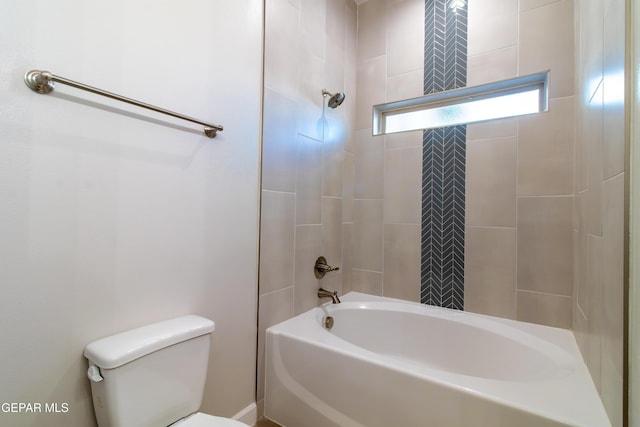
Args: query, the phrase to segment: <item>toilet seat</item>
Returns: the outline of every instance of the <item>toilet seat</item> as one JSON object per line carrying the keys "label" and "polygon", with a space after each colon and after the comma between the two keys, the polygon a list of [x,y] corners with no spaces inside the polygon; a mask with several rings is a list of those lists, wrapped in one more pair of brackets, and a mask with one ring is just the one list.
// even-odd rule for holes
{"label": "toilet seat", "polygon": [[249,427],[247,424],[228,418],[214,416],[198,412],[191,415],[171,425],[171,427]]}

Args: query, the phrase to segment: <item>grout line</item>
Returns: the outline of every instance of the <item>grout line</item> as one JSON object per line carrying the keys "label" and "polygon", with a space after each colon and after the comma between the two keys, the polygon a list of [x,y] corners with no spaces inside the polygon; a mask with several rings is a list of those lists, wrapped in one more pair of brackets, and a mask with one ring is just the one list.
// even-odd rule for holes
{"label": "grout line", "polygon": [[527,199],[544,198],[567,198],[574,197],[574,194],[562,194],[558,195],[517,195],[517,198]]}
{"label": "grout line", "polygon": [[[515,272],[514,301],[513,313],[514,319],[518,319],[518,292],[519,288],[518,279],[518,262],[519,258],[518,249],[518,234],[519,212],[518,206],[519,180],[518,178],[519,174],[519,160],[520,152],[519,148],[520,122],[520,118],[517,118],[516,123],[516,145],[515,184],[515,194],[516,198],[515,215],[515,264],[514,268]],[[519,31],[519,22],[518,24],[518,33]],[[518,68],[519,66],[519,57],[518,59]]]}
{"label": "grout line", "polygon": [[531,294],[546,295],[565,298],[572,299],[572,295],[555,294],[553,293],[545,292],[530,290],[523,289],[519,289],[516,291]]}

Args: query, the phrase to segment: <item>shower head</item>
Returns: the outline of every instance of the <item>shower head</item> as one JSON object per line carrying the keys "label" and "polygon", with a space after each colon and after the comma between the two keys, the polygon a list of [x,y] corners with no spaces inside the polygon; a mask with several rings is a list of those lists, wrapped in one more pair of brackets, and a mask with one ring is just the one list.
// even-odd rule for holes
{"label": "shower head", "polygon": [[329,96],[328,105],[329,107],[334,109],[342,104],[345,98],[345,94],[341,92],[339,92],[335,94],[329,93],[326,89],[322,89],[322,93],[324,97]]}

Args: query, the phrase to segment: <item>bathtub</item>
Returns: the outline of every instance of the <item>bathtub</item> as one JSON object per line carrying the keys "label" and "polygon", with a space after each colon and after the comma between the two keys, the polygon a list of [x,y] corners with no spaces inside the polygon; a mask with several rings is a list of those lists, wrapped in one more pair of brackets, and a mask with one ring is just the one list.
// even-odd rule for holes
{"label": "bathtub", "polygon": [[[326,304],[267,329],[266,345],[265,416],[285,427],[413,427],[486,426],[490,427],[611,426],[570,331],[351,292],[343,297],[341,304]],[[323,326],[328,315],[334,319],[330,331]]]}

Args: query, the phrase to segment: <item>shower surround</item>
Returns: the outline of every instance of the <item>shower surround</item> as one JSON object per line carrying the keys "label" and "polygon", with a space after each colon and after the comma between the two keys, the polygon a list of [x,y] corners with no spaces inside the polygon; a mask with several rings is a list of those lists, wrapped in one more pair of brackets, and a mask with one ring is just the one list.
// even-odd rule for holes
{"label": "shower surround", "polygon": [[[297,314],[318,303],[313,293],[319,285],[345,293],[351,290],[419,302],[421,292],[423,131],[373,137],[371,133],[371,105],[423,95],[424,91],[425,0],[369,0],[357,6],[351,1],[267,0],[260,293],[260,320],[259,371],[263,372],[264,329]],[[587,255],[598,261],[606,238],[584,228],[575,231],[575,214],[595,207],[581,183],[578,202],[574,199],[574,119],[576,115],[574,89],[574,2],[570,0],[547,1],[523,0],[469,0],[468,4],[467,85],[472,86],[550,69],[550,111],[544,114],[466,126],[464,237],[464,310],[571,329],[575,270],[581,305],[574,310],[583,354],[598,343],[586,338],[587,327],[598,326],[598,312],[614,313],[615,303],[585,296],[598,286],[584,288],[586,273],[595,276],[601,263],[584,263]],[[602,351],[602,377],[593,380],[615,391],[619,364],[611,362],[616,325],[607,326],[607,359]],[[347,93],[345,103],[325,116],[330,138],[319,132],[323,87]],[[615,11],[622,11],[621,0],[608,0],[606,12],[577,17],[585,28],[595,28],[590,21],[606,15],[611,28],[623,28]],[[320,254],[342,269],[319,282],[313,277],[312,264]],[[574,241],[579,237],[580,268],[573,269]],[[618,396],[604,398],[612,414],[617,413]],[[596,350],[590,363],[596,373],[601,365]],[[619,268],[603,264],[602,279]],[[607,176],[605,191],[622,180]],[[586,148],[575,152],[586,158]],[[260,375],[259,399],[263,392]]]}
{"label": "shower surround", "polygon": [[[352,290],[419,302],[421,294],[423,131],[373,137],[371,130],[371,105],[423,95],[425,68],[425,0],[369,0],[357,6],[352,1],[268,0],[266,4],[265,82],[260,283],[260,372],[262,368],[263,332],[267,327],[317,305],[316,291],[319,286],[345,293]],[[467,126],[466,138],[464,208],[464,310],[567,328],[571,327],[573,195],[573,125],[566,117],[573,117],[573,1],[563,0],[539,6],[527,1],[468,1],[466,83],[471,86],[552,68],[549,114]],[[313,275],[312,264],[320,254],[341,270],[318,281]],[[347,98],[338,109],[323,108],[322,88],[344,92]]]}

